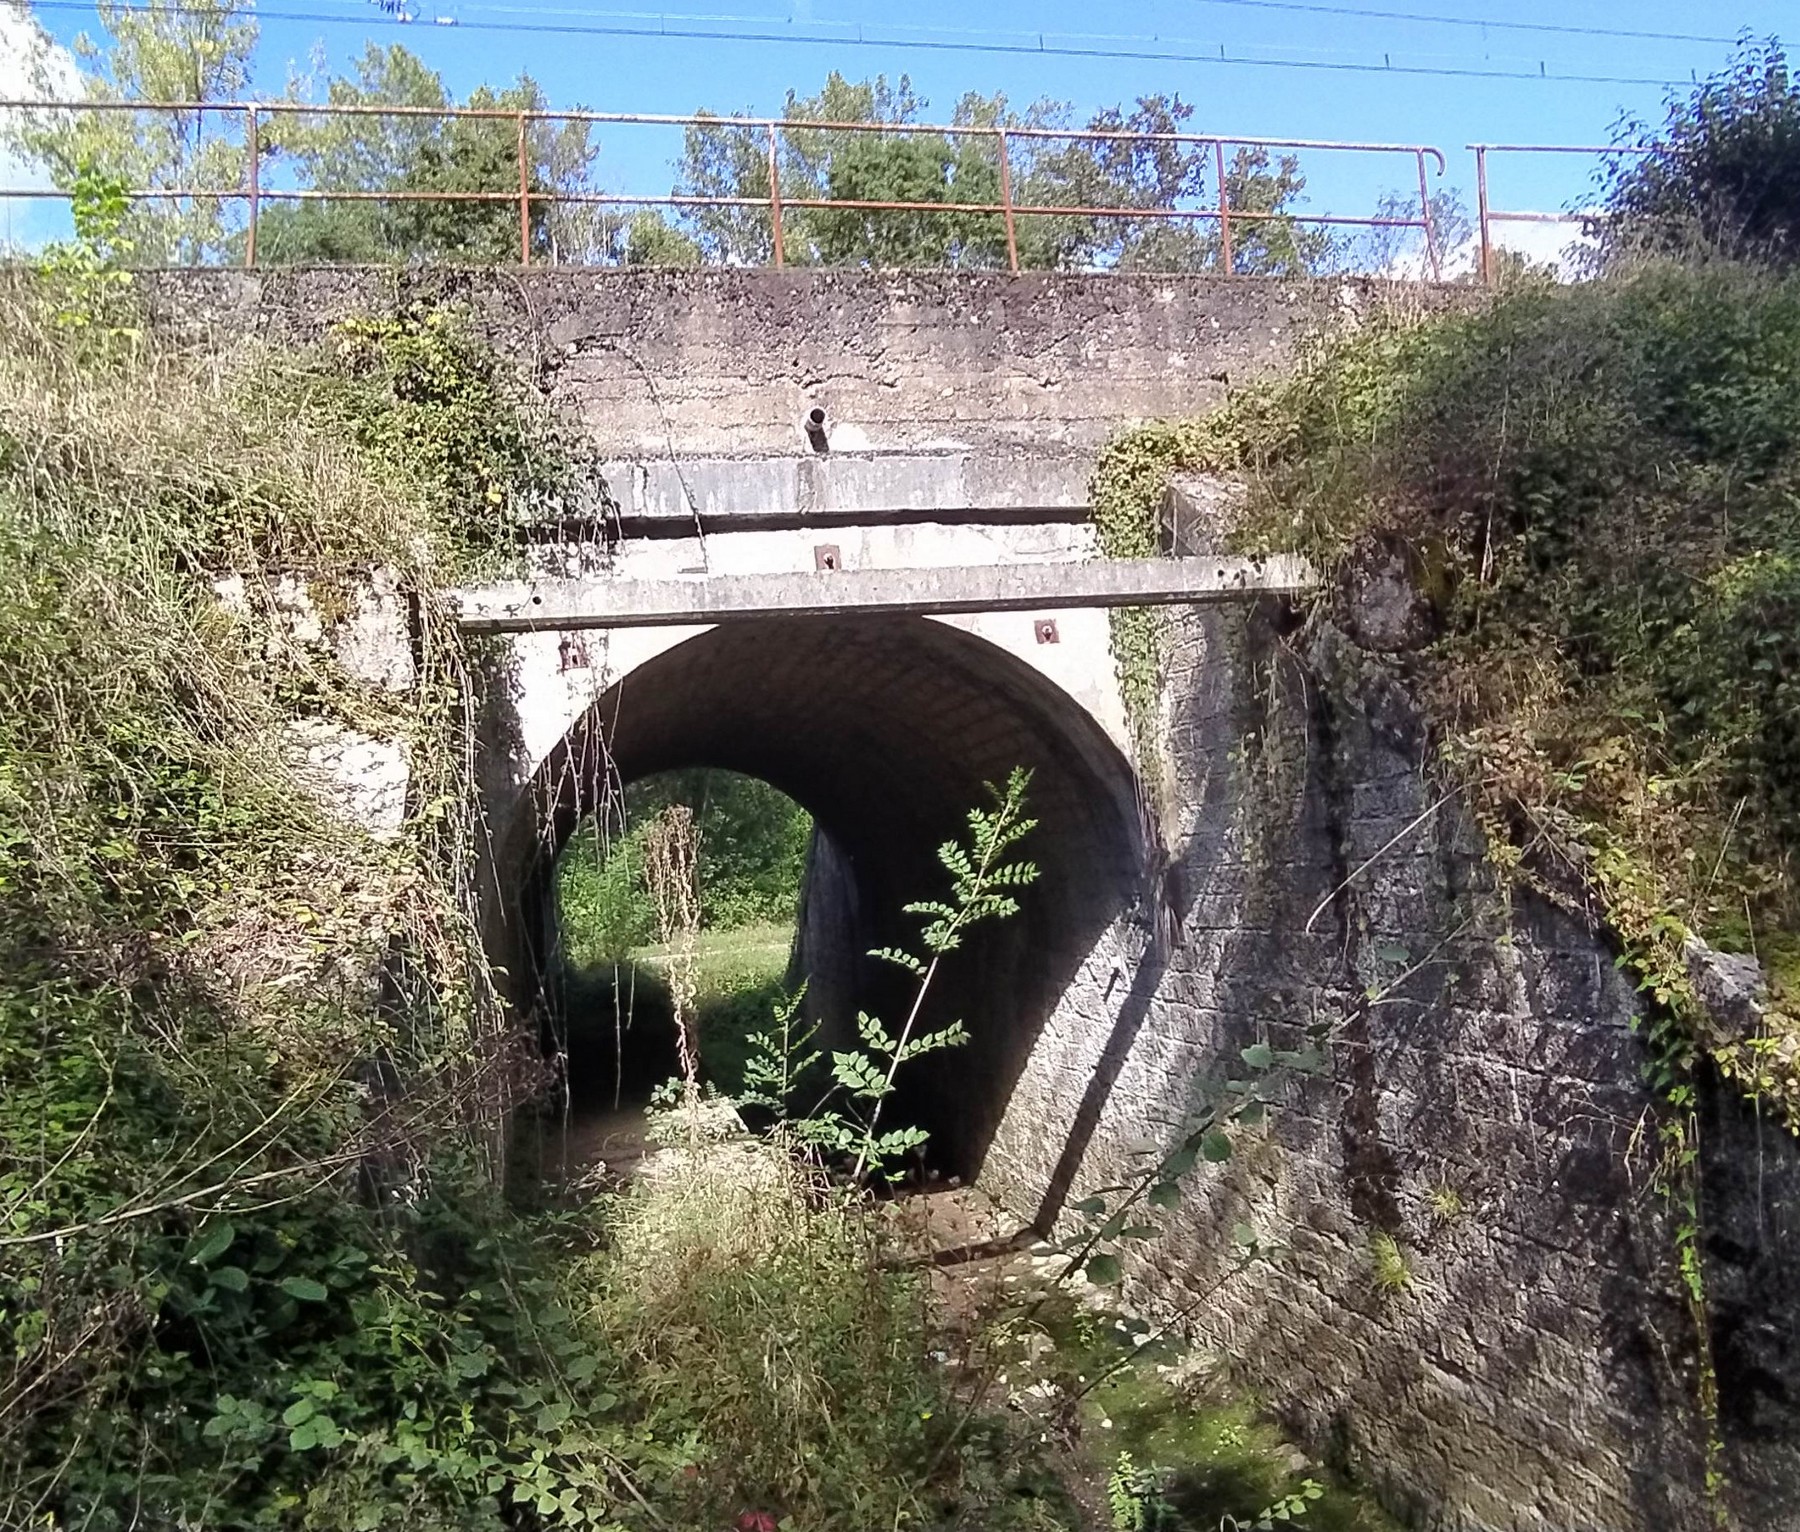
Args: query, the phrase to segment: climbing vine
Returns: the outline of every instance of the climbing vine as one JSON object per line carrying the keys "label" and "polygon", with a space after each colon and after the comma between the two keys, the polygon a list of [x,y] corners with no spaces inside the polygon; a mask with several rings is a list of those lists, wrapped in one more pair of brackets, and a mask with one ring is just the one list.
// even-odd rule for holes
{"label": "climbing vine", "polygon": [[[1645,1074],[1665,1102],[1655,1147],[1656,1181],[1672,1209],[1679,1276],[1695,1320],[1709,1480],[1716,1489],[1719,1445],[1698,1189],[1698,1071],[1706,1064],[1793,1129],[1800,1129],[1800,894],[1793,871],[1800,840],[1800,381],[1800,278],[1721,265],[1649,268],[1572,288],[1527,283],[1472,311],[1421,322],[1382,316],[1319,344],[1292,379],[1245,391],[1204,423],[1137,430],[1103,456],[1094,492],[1102,545],[1127,557],[1152,550],[1170,475],[1199,469],[1232,475],[1245,494],[1231,540],[1240,551],[1301,551],[1325,574],[1319,611],[1357,633],[1357,575],[1376,561],[1404,572],[1422,612],[1422,638],[1386,663],[1406,678],[1438,735],[1443,766],[1486,834],[1490,859],[1505,877],[1604,920],[1644,995]],[[1758,1015],[1729,1017],[1710,1010],[1696,977],[1708,950],[1756,955],[1770,981]],[[1142,629],[1126,629],[1120,647],[1121,674],[1140,730],[1158,678]]]}
{"label": "climbing vine", "polygon": [[[1163,508],[1172,477],[1180,471],[1211,466],[1229,459],[1229,440],[1211,419],[1194,422],[1160,422],[1143,426],[1112,440],[1101,450],[1090,488],[1094,526],[1101,552],[1114,559],[1149,558],[1169,551]],[[1110,615],[1111,644],[1121,693],[1141,773],[1150,781],[1160,781],[1156,716],[1161,687],[1165,613],[1154,607],[1116,607]]]}
{"label": "climbing vine", "polygon": [[[473,924],[468,655],[436,607],[439,586],[510,556],[515,514],[556,469],[523,394],[450,317],[405,315],[335,330],[320,347],[197,357],[165,349],[138,317],[135,280],[115,267],[104,224],[117,201],[96,188],[77,225],[82,243],[0,294],[9,343],[0,359],[0,1100],[0,1525],[499,1526],[502,1505],[581,1503],[597,1520],[620,1489],[596,1438],[605,1416],[574,1411],[571,1383],[606,1363],[547,1274],[561,1232],[515,1221],[498,1199],[498,1122],[533,1076],[500,1012]],[[378,830],[328,802],[314,754],[342,747],[406,764],[408,812]],[[383,570],[408,683],[393,686],[350,667],[332,641],[381,586]]]}

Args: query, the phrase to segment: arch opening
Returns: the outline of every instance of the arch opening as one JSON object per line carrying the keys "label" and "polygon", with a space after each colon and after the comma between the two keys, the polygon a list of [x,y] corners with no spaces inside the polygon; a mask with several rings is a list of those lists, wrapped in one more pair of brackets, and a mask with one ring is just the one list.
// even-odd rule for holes
{"label": "arch opening", "polygon": [[765,782],[730,771],[691,768],[643,777],[584,817],[556,855],[554,884],[556,925],[548,978],[547,1041],[561,1060],[572,1135],[585,1141],[645,1104],[654,1088],[679,1073],[679,1057],[670,992],[674,957],[652,880],[649,840],[671,812],[685,813],[693,828],[698,902],[693,971],[701,1059],[707,1081],[729,1096],[740,1092],[748,1033],[764,1027],[788,980],[802,881],[813,825],[804,809]]}
{"label": "arch opening", "polygon": [[535,773],[532,833],[516,859],[515,901],[535,974],[546,973],[556,857],[582,822],[619,787],[674,770],[708,768],[756,777],[800,804],[816,824],[800,906],[793,974],[809,981],[809,1003],[827,1046],[851,1043],[859,1009],[899,1024],[913,995],[906,974],[866,956],[876,946],[917,947],[919,918],[903,913],[907,902],[943,896],[948,884],[936,848],[965,832],[968,812],[1017,765],[1032,773],[1028,810],[1039,824],[1019,850],[1041,868],[1017,918],[981,928],[944,965],[918,1024],[926,1029],[964,1020],[971,1042],[903,1069],[892,1119],[915,1121],[929,1131],[934,1168],[970,1178],[978,1172],[1039,1034],[1054,1013],[1101,1003],[1070,988],[1108,929],[1139,914],[1147,864],[1135,774],[1099,724],[1072,696],[1016,656],[956,625],[925,618],[785,618],[709,628],[635,668],[603,692]]}

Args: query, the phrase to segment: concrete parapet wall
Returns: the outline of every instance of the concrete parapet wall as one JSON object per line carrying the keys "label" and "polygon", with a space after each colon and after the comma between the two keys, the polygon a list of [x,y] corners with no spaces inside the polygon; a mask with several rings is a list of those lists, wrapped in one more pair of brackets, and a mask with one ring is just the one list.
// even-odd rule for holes
{"label": "concrete parapet wall", "polygon": [[1221,401],[1227,389],[1284,370],[1304,337],[1394,305],[1456,306],[1481,300],[1476,290],[1354,279],[1289,282],[1193,276],[698,270],[391,271],[302,269],[154,273],[145,281],[159,324],[176,329],[310,336],[337,319],[417,300],[463,304],[497,347],[533,369],[556,401],[579,418],[602,458],[641,463],[710,456],[810,455],[801,416],[815,404],[827,408],[834,453],[962,452],[1012,448],[1039,455],[1084,458],[1130,421],[1193,415]]}

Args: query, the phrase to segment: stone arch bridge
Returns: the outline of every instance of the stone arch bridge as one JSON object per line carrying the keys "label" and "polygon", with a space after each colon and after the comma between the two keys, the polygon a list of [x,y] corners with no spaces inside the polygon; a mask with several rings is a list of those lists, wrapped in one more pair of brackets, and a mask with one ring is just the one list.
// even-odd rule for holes
{"label": "stone arch bridge", "polygon": [[[402,299],[454,297],[495,344],[528,365],[603,462],[605,531],[535,548],[539,578],[523,587],[462,593],[467,623],[510,635],[485,688],[480,766],[493,843],[484,887],[492,955],[525,984],[542,934],[549,855],[604,782],[697,763],[764,776],[813,810],[833,849],[816,863],[803,936],[812,972],[835,1006],[882,1000],[855,955],[891,930],[896,906],[933,886],[932,852],[992,777],[1031,766],[1041,879],[1021,916],[966,953],[948,994],[976,1039],[934,1072],[919,1103],[959,1165],[1040,1228],[1073,1196],[1120,1178],[1138,1141],[1167,1142],[1184,1110],[1257,1039],[1286,1044],[1320,1021],[1332,1035],[1327,1076],[1302,1083],[1226,1174],[1196,1178],[1164,1236],[1128,1264],[1128,1292],[1151,1308],[1186,1307],[1196,1340],[1232,1358],[1302,1439],[1374,1482],[1411,1525],[1493,1532],[1702,1528],[1712,1524],[1692,1395],[1692,1331],[1674,1269],[1668,1211],[1643,1197],[1631,1166],[1647,1109],[1631,994],[1601,933],[1526,896],[1496,899],[1475,828],[1431,776],[1429,742],[1404,688],[1408,598],[1397,570],[1369,582],[1341,622],[1295,624],[1284,596],[1303,571],[1219,560],[1211,534],[1224,485],[1178,484],[1170,504],[1180,558],[1125,567],[1096,560],[1086,487],[1101,443],[1133,421],[1198,415],[1235,388],[1290,367],[1304,337],[1359,320],[1390,300],[1380,285],[1149,277],[540,271],[402,279]],[[1708,1269],[1729,1493],[1748,1526],[1800,1527],[1800,1177],[1791,1142],[1724,1095],[1706,1102]],[[171,275],[152,287],[164,324],[304,332],[395,300],[391,273],[299,272]],[[1109,606],[1166,602],[1161,698],[1134,752],[1106,639]],[[1289,1260],[1234,1278],[1230,1229],[1243,1221],[1285,1241]],[[1379,1234],[1406,1251],[1413,1279],[1400,1297],[1376,1292],[1369,1248]],[[1473,302],[1467,290],[1408,291],[1407,305]],[[1443,1187],[1469,1212],[1453,1222],[1433,1214]]]}

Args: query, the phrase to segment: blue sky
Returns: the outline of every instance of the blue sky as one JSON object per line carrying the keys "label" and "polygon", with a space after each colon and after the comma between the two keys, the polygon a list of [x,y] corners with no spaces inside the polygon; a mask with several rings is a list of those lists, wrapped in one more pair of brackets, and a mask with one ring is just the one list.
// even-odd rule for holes
{"label": "blue sky", "polygon": [[[347,0],[265,0],[257,89],[271,95],[321,55],[328,70],[340,68],[370,40],[403,42],[441,72],[455,92],[531,73],[555,104],[634,112],[744,111],[775,114],[789,85],[810,92],[832,68],[851,76],[907,74],[941,117],[965,90],[1002,91],[1019,103],[1046,96],[1070,102],[1078,115],[1146,93],[1176,92],[1196,106],[1195,130],[1255,136],[1419,142],[1441,146],[1451,162],[1446,182],[1473,193],[1470,140],[1605,143],[1622,110],[1658,118],[1665,86],[1713,71],[1730,56],[1730,36],[1794,31],[1796,0],[1641,0],[1580,4],[1543,0],[1360,0],[1365,11],[1451,17],[1472,25],[1348,13],[1359,0],[1317,0],[1318,10],[1232,0],[1145,0],[1112,8],[1081,0],[917,0],[903,8],[882,0],[554,0],[411,0],[421,19],[407,26],[384,25],[375,5]],[[1415,179],[1407,163],[1307,156],[1314,210],[1365,212],[1378,190]],[[1561,208],[1579,196],[1589,165],[1546,157],[1496,161],[1490,175],[1497,205]],[[619,127],[603,135],[603,175],[612,190],[666,192],[675,137]],[[754,32],[792,39],[780,42],[478,30],[476,24]],[[1027,49],[1043,46],[1143,54],[1223,55],[1233,62],[970,51],[931,44]],[[95,25],[92,12],[38,9],[38,19],[61,42]],[[1690,35],[1686,40],[1519,29],[1519,25]],[[1246,58],[1337,68],[1259,67]],[[277,19],[284,10],[342,21]],[[1484,70],[1529,78],[1479,78]]]}

